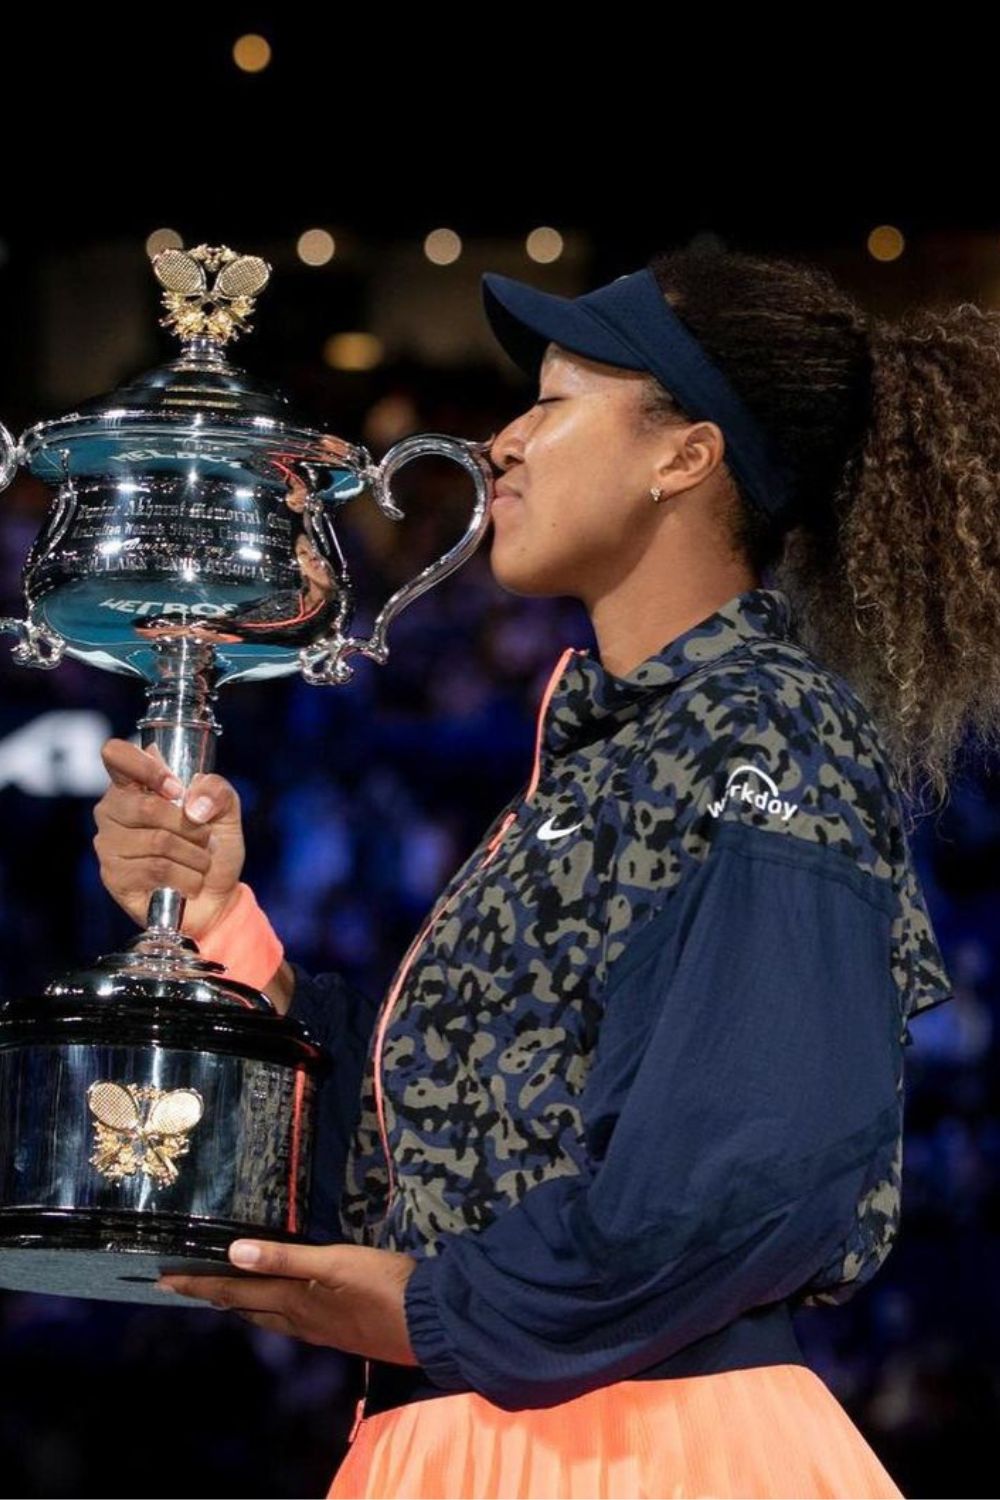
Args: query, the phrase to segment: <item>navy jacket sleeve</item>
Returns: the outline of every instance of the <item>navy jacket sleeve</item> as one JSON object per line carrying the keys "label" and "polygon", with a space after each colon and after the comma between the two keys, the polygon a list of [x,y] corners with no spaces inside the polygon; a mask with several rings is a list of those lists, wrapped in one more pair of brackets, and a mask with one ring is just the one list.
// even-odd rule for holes
{"label": "navy jacket sleeve", "polygon": [[296,981],[287,1015],[303,1024],[312,1037],[328,1050],[333,1067],[318,1083],[307,1239],[317,1243],[342,1242],[346,1239],[339,1221],[339,1207],[348,1147],[360,1110],[362,1078],[379,1002],[334,971],[311,976],[297,963],[289,959]]}
{"label": "navy jacket sleeve", "polygon": [[823,1266],[850,1233],[867,1167],[898,1133],[895,1062],[900,1019],[889,954],[892,904],[884,886],[834,850],[747,824],[722,826],[702,864],[620,955],[608,976],[604,1018],[580,1103],[593,1159],[585,1172],[541,1182],[481,1231],[446,1235],[435,1254],[420,1260],[405,1289],[405,1312],[414,1353],[431,1380],[446,1390],[473,1389],[504,1409],[548,1406],[642,1371],[753,1307],[789,1296]]}

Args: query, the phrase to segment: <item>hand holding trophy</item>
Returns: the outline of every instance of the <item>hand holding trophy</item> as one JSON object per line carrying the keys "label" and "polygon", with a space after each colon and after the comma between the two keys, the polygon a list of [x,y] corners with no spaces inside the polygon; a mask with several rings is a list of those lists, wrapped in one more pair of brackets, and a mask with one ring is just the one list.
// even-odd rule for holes
{"label": "hand holding trophy", "polygon": [[[364,447],[298,423],[283,396],[228,362],[225,347],[244,331],[272,269],[259,257],[202,245],[155,255],[152,269],[164,290],[165,324],[182,338],[179,357],[65,416],[34,425],[17,442],[0,428],[0,489],[22,464],[53,489],[53,503],[23,567],[26,618],[0,620],[18,639],[12,654],[19,665],[54,669],[64,654],[144,681],[148,707],[139,722],[142,748],[157,750],[183,788],[212,766],[218,726],[212,707],[221,684],[299,673],[313,685],[343,685],[352,677],[351,654],[386,662],[388,625],[399,611],[466,561],[486,533],[493,488],[488,446],[431,432],[402,439],[376,464]],[[202,959],[192,935],[182,932],[184,896],[167,886],[150,896],[146,927],[123,949],[0,1007],[0,1286],[160,1304],[154,1285],[160,1272],[218,1270],[233,1239],[248,1236],[301,1242],[307,1225],[316,1085],[330,1061],[300,1024],[277,1013],[266,994],[226,976],[222,965]],[[339,509],[367,489],[390,519],[406,519],[392,497],[392,477],[401,466],[428,453],[463,466],[475,485],[474,510],[462,539],[387,599],[367,639],[349,634],[355,596],[334,526]]]}

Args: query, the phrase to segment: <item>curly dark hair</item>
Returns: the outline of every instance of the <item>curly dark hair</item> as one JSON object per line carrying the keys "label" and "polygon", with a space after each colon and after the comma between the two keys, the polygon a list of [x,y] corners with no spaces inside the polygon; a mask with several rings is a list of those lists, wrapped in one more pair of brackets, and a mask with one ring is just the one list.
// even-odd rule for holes
{"label": "curly dark hair", "polygon": [[[903,791],[913,799],[929,784],[945,801],[965,732],[972,729],[987,752],[1000,742],[1000,568],[1000,315],[966,302],[944,310],[913,308],[895,323],[866,312],[820,265],[696,246],[656,254],[648,263],[664,294],[773,440],[792,476],[795,511],[777,523],[749,501],[734,477],[722,519],[729,541],[764,583],[786,590],[795,609],[798,637],[815,656],[844,677],[867,707],[884,739]],[[649,376],[640,409],[640,424],[690,420],[660,382]]]}

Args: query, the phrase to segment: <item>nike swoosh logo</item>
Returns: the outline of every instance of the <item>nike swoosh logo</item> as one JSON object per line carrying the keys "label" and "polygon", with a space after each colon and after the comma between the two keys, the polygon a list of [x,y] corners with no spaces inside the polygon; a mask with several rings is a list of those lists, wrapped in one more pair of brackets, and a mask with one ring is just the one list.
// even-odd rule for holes
{"label": "nike swoosh logo", "polygon": [[566,835],[575,831],[582,826],[582,821],[569,827],[559,828],[553,826],[554,815],[548,818],[545,823],[537,831],[538,839],[548,840]]}

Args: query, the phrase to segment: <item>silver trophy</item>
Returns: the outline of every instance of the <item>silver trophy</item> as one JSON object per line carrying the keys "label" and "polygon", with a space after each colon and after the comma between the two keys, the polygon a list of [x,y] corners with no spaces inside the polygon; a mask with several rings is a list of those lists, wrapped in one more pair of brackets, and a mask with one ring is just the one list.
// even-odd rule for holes
{"label": "silver trophy", "polygon": [[[488,445],[429,432],[404,438],[375,463],[365,448],[297,422],[284,396],[227,362],[225,346],[245,330],[272,268],[258,257],[204,245],[163,251],[151,261],[167,307],[161,322],[181,337],[179,357],[65,416],[31,426],[17,442],[0,427],[0,489],[22,465],[53,489],[52,505],[24,564],[25,619],[0,619],[18,638],[12,653],[17,664],[52,670],[65,652],[104,670],[136,676],[146,684],[147,710],[139,725],[143,747],[157,746],[181,784],[212,768],[218,725],[212,707],[221,684],[301,673],[311,685],[345,684],[356,652],[384,664],[387,628],[402,609],[465,562],[487,531],[493,487]],[[307,1225],[316,1085],[330,1061],[302,1025],[277,1014],[268,997],[200,957],[195,941],[181,931],[185,898],[169,887],[151,895],[146,928],[123,949],[0,1007],[0,1287],[163,1304],[153,1285],[161,1271],[218,1272],[232,1240],[245,1235],[299,1242]],[[462,539],[386,600],[368,638],[352,635],[353,590],[334,526],[340,509],[368,489],[385,516],[405,520],[391,493],[395,471],[424,454],[454,459],[474,481],[474,510]],[[201,1300],[175,1296],[170,1303],[204,1306]]]}

